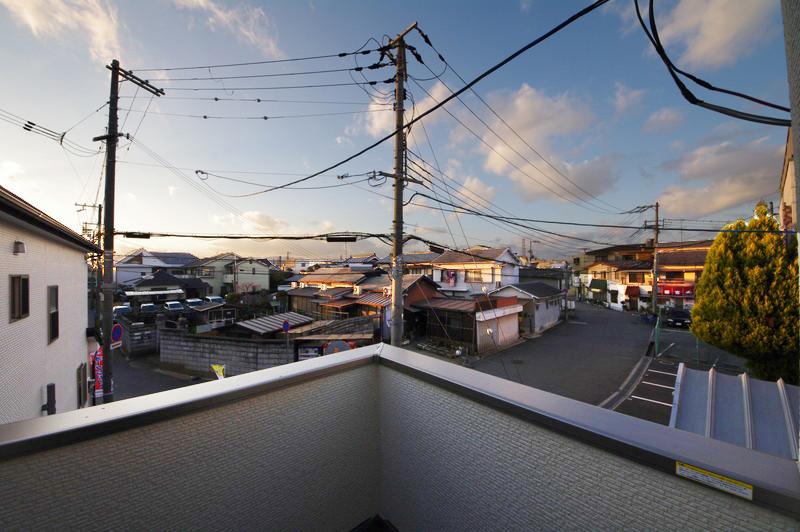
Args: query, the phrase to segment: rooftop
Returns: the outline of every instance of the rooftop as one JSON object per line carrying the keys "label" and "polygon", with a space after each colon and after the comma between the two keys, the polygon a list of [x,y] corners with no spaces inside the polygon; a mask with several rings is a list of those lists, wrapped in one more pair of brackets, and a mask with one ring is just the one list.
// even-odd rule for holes
{"label": "rooftop", "polygon": [[[432,262],[442,254],[434,252],[407,252],[402,254],[402,261],[404,265],[423,264],[427,264]],[[378,264],[382,264],[386,265],[391,264],[391,256],[386,256],[378,261]]]}
{"label": "rooftop", "polygon": [[101,251],[97,246],[69,228],[0,185],[0,212],[8,215],[15,220],[25,222],[66,242],[92,253],[100,253]]}
{"label": "rooftop", "polygon": [[192,262],[198,260],[196,256],[190,253],[182,252],[161,252],[151,251],[148,253],[157,258],[162,262],[171,266],[182,266]]}
{"label": "rooftop", "polygon": [[447,251],[431,262],[435,264],[468,263],[482,260],[489,261],[496,261],[502,258],[505,253],[509,253],[508,248],[497,248],[475,247],[462,251],[455,251],[453,250]]}
{"label": "rooftop", "polygon": [[361,271],[354,271],[346,267],[341,268],[321,268],[315,271],[305,274],[300,281],[304,283],[325,284],[345,283],[350,284],[357,284],[366,277],[365,272]]}
{"label": "rooftop", "polygon": [[[399,530],[550,529],[790,529],[798,527],[800,483],[796,462],[602,409],[400,348],[380,344],[109,404],[0,426],[0,455],[4,481],[0,487],[0,520],[6,528],[46,528],[54,522],[68,528],[350,530],[379,516]],[[86,501],[120,501],[102,513],[84,511]]]}

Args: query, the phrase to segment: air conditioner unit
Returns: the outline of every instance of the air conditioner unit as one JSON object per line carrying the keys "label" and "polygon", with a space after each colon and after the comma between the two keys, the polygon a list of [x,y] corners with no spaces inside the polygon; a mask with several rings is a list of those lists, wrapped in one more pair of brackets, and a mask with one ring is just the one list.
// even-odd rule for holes
{"label": "air conditioner unit", "polygon": [[294,281],[290,283],[292,288],[297,288],[298,286],[298,282]]}
{"label": "air conditioner unit", "polygon": [[362,295],[362,287],[358,286],[354,286],[353,289],[353,294],[358,296]]}
{"label": "air conditioner unit", "polygon": [[386,297],[390,297],[391,295],[391,287],[384,287],[383,290],[383,295]]}

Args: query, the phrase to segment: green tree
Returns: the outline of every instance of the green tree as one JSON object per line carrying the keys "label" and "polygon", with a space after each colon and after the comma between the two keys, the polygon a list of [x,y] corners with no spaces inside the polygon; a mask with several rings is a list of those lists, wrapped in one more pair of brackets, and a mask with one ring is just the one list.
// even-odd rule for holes
{"label": "green tree", "polygon": [[[781,378],[790,383],[798,383],[798,366],[800,349],[798,345],[798,281],[797,242],[795,236],[778,233],[726,232],[718,234],[708,253],[702,275],[696,287],[696,304],[692,310],[692,330],[701,340],[744,358],[751,373],[758,378],[769,380]],[[752,220],[739,220],[725,228],[736,230],[779,230],[778,222],[768,214],[766,206],[759,203]]]}

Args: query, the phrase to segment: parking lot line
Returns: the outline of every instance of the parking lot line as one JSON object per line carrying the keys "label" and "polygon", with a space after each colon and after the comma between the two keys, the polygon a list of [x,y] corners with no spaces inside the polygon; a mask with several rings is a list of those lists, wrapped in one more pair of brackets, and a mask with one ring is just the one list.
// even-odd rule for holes
{"label": "parking lot line", "polygon": [[671,403],[667,403],[655,400],[637,396],[631,394],[630,398],[649,402],[669,407],[671,408],[673,406]]}
{"label": "parking lot line", "polygon": [[660,384],[645,381],[641,381],[641,384],[647,384],[653,386],[674,390],[674,387]]}
{"label": "parking lot line", "polygon": [[677,374],[675,373],[666,372],[658,370],[649,369],[648,372],[652,372],[657,373],[674,376],[677,376]]}

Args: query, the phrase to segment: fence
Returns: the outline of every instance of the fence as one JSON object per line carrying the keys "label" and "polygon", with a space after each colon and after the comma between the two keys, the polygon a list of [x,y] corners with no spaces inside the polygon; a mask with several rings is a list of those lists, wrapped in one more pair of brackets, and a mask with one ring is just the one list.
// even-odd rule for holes
{"label": "fence", "polygon": [[158,339],[159,331],[156,323],[148,323],[132,321],[125,316],[121,316],[117,322],[123,327],[122,346],[122,351],[126,356],[150,354],[158,352],[159,344]]}

